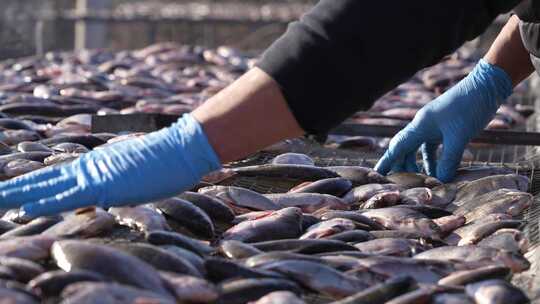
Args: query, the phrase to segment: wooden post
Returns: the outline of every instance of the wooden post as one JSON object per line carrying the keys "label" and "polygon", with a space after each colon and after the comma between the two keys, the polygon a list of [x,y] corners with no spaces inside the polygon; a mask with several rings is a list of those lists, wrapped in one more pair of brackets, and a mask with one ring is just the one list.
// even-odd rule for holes
{"label": "wooden post", "polygon": [[[106,47],[107,27],[106,22],[102,22],[86,20],[77,20],[75,26],[75,49],[78,50],[96,48],[102,48]],[[106,10],[111,8],[111,0],[77,0],[76,7],[77,14],[84,14],[88,12]]]}

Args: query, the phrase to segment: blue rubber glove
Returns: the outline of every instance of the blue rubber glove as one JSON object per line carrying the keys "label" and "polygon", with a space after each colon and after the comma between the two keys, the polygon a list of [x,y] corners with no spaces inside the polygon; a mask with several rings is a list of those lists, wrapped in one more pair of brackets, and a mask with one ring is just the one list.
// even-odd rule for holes
{"label": "blue rubber glove", "polygon": [[[482,59],[470,74],[449,90],[419,110],[412,121],[391,140],[387,151],[379,161],[375,168],[380,174],[386,174],[390,171],[398,172],[402,171],[411,172],[419,172],[416,163],[416,153],[420,145],[426,173],[437,178],[443,182],[448,182],[452,180],[459,165],[465,148],[469,141],[485,128],[495,115],[498,108],[512,92],[512,82],[508,75],[500,68],[490,64]],[[441,157],[437,161],[436,154],[437,148],[442,142],[443,146]]]}
{"label": "blue rubber glove", "polygon": [[129,205],[161,199],[175,195],[195,185],[204,175],[221,167],[219,160],[209,143],[199,123],[190,114],[186,114],[171,126],[144,136],[119,142],[87,153],[71,163],[46,168],[0,183],[0,208],[16,208],[22,206],[23,213],[31,217],[49,215],[86,206],[95,205],[105,208],[112,206]]}

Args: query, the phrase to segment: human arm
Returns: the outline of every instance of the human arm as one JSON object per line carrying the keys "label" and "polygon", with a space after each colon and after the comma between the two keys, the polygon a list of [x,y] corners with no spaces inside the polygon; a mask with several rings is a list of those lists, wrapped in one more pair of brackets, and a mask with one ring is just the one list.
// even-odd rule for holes
{"label": "human arm", "polygon": [[166,129],[90,152],[71,163],[44,169],[0,184],[0,204],[7,209],[23,206],[23,210],[33,216],[50,214],[90,205],[109,206],[141,203],[173,195],[190,188],[205,174],[220,167],[220,163],[240,158],[279,140],[300,135],[305,132],[316,133],[326,131],[362,107],[368,107],[375,99],[407,78],[419,69],[433,63],[459,46],[463,41],[474,38],[500,13],[510,9],[517,1],[500,0],[468,1],[387,1],[323,0],[301,20],[291,25],[287,33],[268,49],[256,68],[249,72],[178,123]]}
{"label": "human arm", "polygon": [[[513,87],[529,76],[533,69],[529,56],[523,45],[519,30],[519,19],[514,15],[504,27],[485,56],[468,76],[448,91],[434,100],[419,111],[411,122],[391,140],[389,148],[376,166],[377,170],[383,174],[393,171],[406,171],[413,172],[418,170],[416,163],[416,152],[421,145],[425,171],[430,175],[435,176],[444,182],[450,181],[460,163],[464,149],[470,140],[484,128],[494,116],[498,108],[511,93]],[[442,142],[443,146],[441,157],[437,161],[436,154],[437,148]]]}

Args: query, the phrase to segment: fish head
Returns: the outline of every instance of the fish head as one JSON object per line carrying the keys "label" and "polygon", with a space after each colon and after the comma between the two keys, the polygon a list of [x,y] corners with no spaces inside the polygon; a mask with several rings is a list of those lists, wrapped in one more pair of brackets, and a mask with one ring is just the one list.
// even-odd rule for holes
{"label": "fish head", "polygon": [[508,214],[515,216],[519,215],[523,212],[522,211],[530,207],[533,201],[533,197],[531,194],[522,192],[515,192],[515,194],[513,197],[512,204],[508,209]]}
{"label": "fish head", "polygon": [[368,181],[371,183],[382,183],[380,184],[390,183],[390,181],[384,176],[380,174],[377,171],[371,170],[366,175]]}
{"label": "fish head", "polygon": [[431,188],[442,185],[443,183],[436,178],[430,176],[425,179],[424,184],[427,188]]}
{"label": "fish head", "polygon": [[518,273],[526,270],[530,268],[531,264],[530,263],[526,258],[519,254],[516,254],[512,252],[505,251],[501,251],[497,256],[496,258],[499,260],[512,270],[513,273]]}
{"label": "fish head", "polygon": [[441,228],[434,222],[430,219],[426,218],[422,218],[418,219],[411,219],[411,223],[414,230],[427,237],[439,239],[442,232],[441,233]]}

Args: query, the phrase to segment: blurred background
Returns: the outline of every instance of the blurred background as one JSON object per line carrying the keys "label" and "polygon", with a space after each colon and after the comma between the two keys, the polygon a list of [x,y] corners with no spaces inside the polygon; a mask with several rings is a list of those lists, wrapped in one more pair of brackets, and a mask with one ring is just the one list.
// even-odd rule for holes
{"label": "blurred background", "polygon": [[[214,47],[221,45],[227,45],[253,54],[257,54],[283,33],[288,22],[297,19],[314,4],[316,0],[249,0],[245,1],[225,0],[201,1],[179,0],[159,0],[155,1],[135,0],[1,0],[0,5],[0,59],[13,58],[43,53],[53,50],[70,50],[80,48],[109,48],[114,50],[141,48],[155,42],[166,41],[175,41],[187,44]],[[484,35],[479,43],[484,47],[490,43],[493,35]],[[496,33],[506,17],[501,17],[489,31]]]}
{"label": "blurred background", "polygon": [[288,22],[296,19],[314,4],[315,0],[283,0],[275,1],[263,0],[237,1],[222,0],[206,1],[171,0],[145,1],[121,0],[1,0],[0,5],[0,59],[19,57],[42,53],[53,50],[70,50],[76,48],[94,48],[127,49],[141,48],[155,42],[166,41],[175,41],[187,44],[214,47],[221,45],[227,45],[250,52],[257,52],[265,48],[285,30]]}

